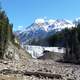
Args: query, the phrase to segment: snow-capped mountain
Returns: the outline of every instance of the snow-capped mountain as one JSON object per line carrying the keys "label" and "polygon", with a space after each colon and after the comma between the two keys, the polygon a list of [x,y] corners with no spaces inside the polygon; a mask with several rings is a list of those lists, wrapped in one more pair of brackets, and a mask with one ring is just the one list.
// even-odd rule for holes
{"label": "snow-capped mountain", "polygon": [[37,45],[39,46],[31,45],[27,45],[30,44],[34,44],[32,43],[36,44],[37,41],[39,45],[39,42],[41,45],[41,43],[45,44],[46,42],[46,40],[44,40],[46,37],[51,35],[52,34],[56,33],[57,31],[61,31],[63,29],[67,27],[68,28],[70,28],[75,27],[79,22],[80,24],[80,18],[76,18],[73,22],[68,20],[62,19],[63,20],[56,19],[58,20],[48,19],[50,20],[41,19],[37,19],[32,23],[34,24],[32,24],[24,29],[25,30],[19,30],[15,32],[15,36],[16,34],[20,40],[22,48],[23,48],[32,55],[33,58],[37,58],[43,55],[43,51],[45,50],[49,51],[54,52],[64,53],[64,48],[60,49],[57,47],[44,47]]}
{"label": "snow-capped mountain", "polygon": [[[50,20],[42,19],[37,19],[32,23],[34,24],[32,24],[24,29],[25,30],[20,30],[15,32],[16,36],[17,35],[20,40],[21,44],[32,44],[38,42],[36,41],[40,41],[41,44],[41,41],[47,37],[48,36],[57,32],[57,31],[61,31],[63,29],[67,27],[68,28],[75,27],[75,25],[73,24],[74,23],[68,20],[62,19],[63,20],[56,19],[58,20],[48,19]],[[46,41],[42,42],[45,43],[45,42]]]}

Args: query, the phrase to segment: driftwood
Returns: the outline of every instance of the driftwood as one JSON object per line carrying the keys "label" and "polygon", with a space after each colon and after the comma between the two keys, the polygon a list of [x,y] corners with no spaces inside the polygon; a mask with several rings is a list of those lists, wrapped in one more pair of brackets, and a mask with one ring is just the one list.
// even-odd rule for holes
{"label": "driftwood", "polygon": [[4,75],[13,74],[22,74],[28,76],[33,76],[31,75],[41,78],[42,77],[47,78],[45,77],[51,78],[62,79],[62,76],[60,74],[56,74],[44,72],[36,71],[38,72],[26,71],[15,70],[9,69],[4,69],[0,71],[0,74],[6,74]]}
{"label": "driftwood", "polygon": [[47,78],[45,77],[51,78],[62,79],[62,76],[59,74],[55,74],[43,72],[31,72],[27,71],[23,74],[26,75],[30,76],[33,75],[37,77],[42,77],[40,76]]}

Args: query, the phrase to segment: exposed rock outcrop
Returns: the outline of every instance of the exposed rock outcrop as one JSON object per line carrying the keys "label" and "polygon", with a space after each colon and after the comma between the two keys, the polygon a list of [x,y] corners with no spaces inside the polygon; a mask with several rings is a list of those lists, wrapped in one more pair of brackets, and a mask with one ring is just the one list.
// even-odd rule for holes
{"label": "exposed rock outcrop", "polygon": [[31,58],[31,55],[23,49],[18,45],[13,44],[10,42],[9,43],[8,41],[7,48],[4,55],[4,59],[17,60],[19,61],[21,59],[26,60]]}

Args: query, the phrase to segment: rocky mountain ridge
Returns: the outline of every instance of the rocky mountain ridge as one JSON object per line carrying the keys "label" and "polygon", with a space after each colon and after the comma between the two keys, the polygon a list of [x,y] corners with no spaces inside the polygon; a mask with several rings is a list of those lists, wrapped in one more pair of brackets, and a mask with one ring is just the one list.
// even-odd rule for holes
{"label": "rocky mountain ridge", "polygon": [[[64,19],[56,19],[58,20],[50,19],[49,20],[43,19],[37,19],[33,22],[34,23],[22,30],[17,31],[13,34],[17,35],[17,36],[20,40],[21,45],[24,44],[22,45],[27,44],[32,45],[30,44],[34,45],[32,44],[37,44],[39,40],[40,41],[42,41],[40,43],[44,44],[42,43],[47,44],[47,43],[44,39],[49,36],[56,33],[58,31],[60,31],[65,28],[70,28],[75,27],[75,24],[71,21]],[[77,19],[75,22],[76,24]]]}

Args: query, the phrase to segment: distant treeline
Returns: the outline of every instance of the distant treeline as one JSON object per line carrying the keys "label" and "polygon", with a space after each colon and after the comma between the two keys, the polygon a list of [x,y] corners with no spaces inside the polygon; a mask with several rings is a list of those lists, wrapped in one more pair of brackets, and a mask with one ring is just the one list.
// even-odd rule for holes
{"label": "distant treeline", "polygon": [[58,32],[55,34],[51,36],[47,39],[50,46],[54,46],[65,47],[64,61],[66,62],[79,63],[80,63],[80,24],[78,24],[75,28],[71,28],[71,29],[66,28],[63,30],[59,32]]}

